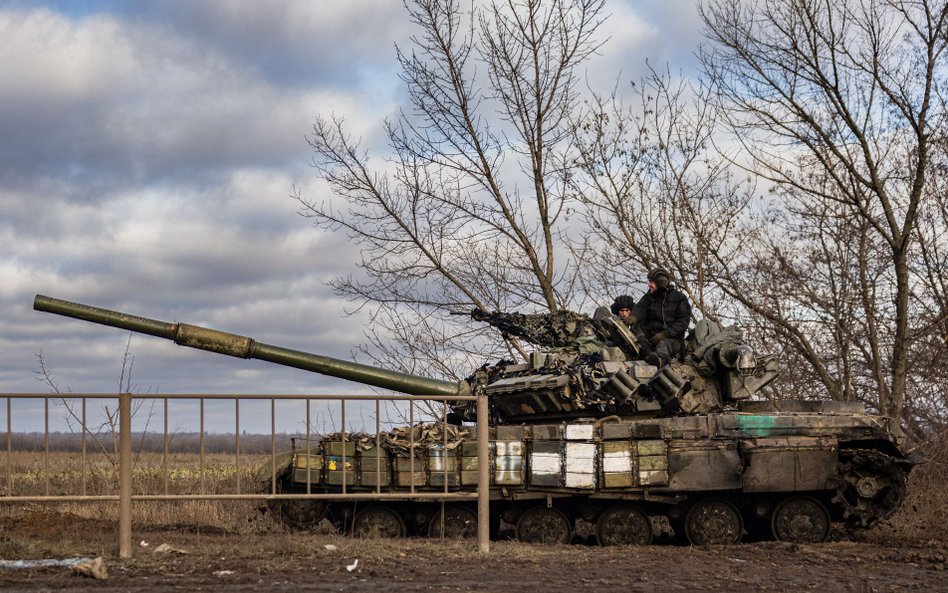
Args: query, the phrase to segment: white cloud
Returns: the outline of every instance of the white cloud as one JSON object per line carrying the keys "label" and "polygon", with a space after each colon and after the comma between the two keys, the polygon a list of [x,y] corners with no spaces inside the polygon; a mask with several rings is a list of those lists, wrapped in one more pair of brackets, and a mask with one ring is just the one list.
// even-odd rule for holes
{"label": "white cloud", "polygon": [[[309,197],[332,199],[307,166],[311,156],[304,140],[316,114],[346,116],[350,133],[372,149],[383,144],[381,119],[394,113],[403,97],[392,44],[406,42],[412,29],[400,3],[366,0],[254,2],[157,0],[123,4],[81,3],[96,14],[60,13],[48,8],[0,11],[0,196],[0,391],[35,391],[36,354],[42,350],[63,383],[84,391],[113,391],[128,333],[31,311],[33,293],[43,293],[170,321],[187,321],[246,334],[266,342],[345,358],[362,337],[361,319],[344,317],[346,306],[326,285],[328,279],[353,271],[358,255],[342,233],[320,233],[296,213],[300,206],[287,196],[299,185]],[[178,392],[366,392],[363,387],[257,361],[243,361],[179,348],[168,342],[138,335],[133,340],[136,382],[146,387]],[[641,3],[613,3],[606,7],[613,16],[602,33],[613,37],[592,65],[591,82],[610,85],[621,70],[626,80],[644,65],[644,55],[670,55],[681,41],[666,33],[662,9],[643,10]],[[680,0],[669,11],[688,12]]]}
{"label": "white cloud", "polygon": [[0,14],[0,34],[5,35],[0,57],[7,66],[0,72],[0,128],[5,136],[4,148],[0,148],[0,165],[13,176],[46,175],[84,182],[91,178],[134,184],[170,177],[205,175],[237,165],[277,164],[304,153],[302,139],[316,111],[349,111],[373,119],[372,99],[360,100],[357,89],[314,85],[311,80],[299,85],[277,85],[257,69],[197,37],[161,24],[124,21],[104,15],[77,21],[43,10]]}
{"label": "white cloud", "polygon": [[110,96],[114,91],[114,85],[132,76],[136,70],[131,44],[120,23],[109,17],[95,17],[78,24],[47,10],[0,13],[0,36],[5,40],[0,46],[0,59],[4,63],[2,91],[5,103],[19,99],[26,102],[42,97],[52,102],[95,99]]}

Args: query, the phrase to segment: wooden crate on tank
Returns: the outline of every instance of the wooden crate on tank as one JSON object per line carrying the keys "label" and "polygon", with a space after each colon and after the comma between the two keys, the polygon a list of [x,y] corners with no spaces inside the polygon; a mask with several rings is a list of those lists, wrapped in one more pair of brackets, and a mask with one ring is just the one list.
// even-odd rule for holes
{"label": "wooden crate on tank", "polygon": [[535,441],[556,441],[563,440],[565,435],[565,424],[555,424],[553,425],[535,425],[531,427],[532,435],[532,439]]}
{"label": "wooden crate on tank", "polygon": [[632,443],[628,441],[607,441],[602,443],[602,484],[604,488],[621,488],[636,486],[636,476]]}
{"label": "wooden crate on tank", "polygon": [[490,428],[490,436],[491,440],[502,441],[521,441],[527,438],[530,428],[526,426],[499,426]]}
{"label": "wooden crate on tank", "polygon": [[563,486],[563,441],[555,441],[535,440],[531,442],[532,448],[530,455],[530,484],[536,486],[559,487]]}
{"label": "wooden crate on tank", "polygon": [[621,422],[608,422],[602,424],[601,433],[603,440],[628,440],[632,435],[632,430],[633,426],[631,423]]}
{"label": "wooden crate on tank", "polygon": [[478,481],[478,473],[479,467],[477,453],[477,441],[464,441],[460,447],[461,456],[460,461],[460,478],[462,486],[469,486],[476,485]]}
{"label": "wooden crate on tank", "polygon": [[565,484],[566,488],[583,489],[595,489],[597,484],[597,444],[589,442],[577,442],[567,441],[565,447]]}
{"label": "wooden crate on tank", "polygon": [[565,425],[564,432],[565,439],[571,441],[590,441],[594,439],[595,435],[595,425],[592,423],[579,423]]}
{"label": "wooden crate on tank", "polygon": [[325,480],[327,484],[336,485],[343,485],[344,479],[346,486],[358,485],[358,480],[356,452],[356,446],[354,442],[330,441],[323,441],[322,445],[325,453]]}
{"label": "wooden crate on tank", "polygon": [[299,483],[321,483],[324,479],[325,460],[320,447],[312,447],[308,455],[305,451],[295,453],[293,460],[293,470],[292,481]]}
{"label": "wooden crate on tank", "polygon": [[388,453],[384,448],[372,446],[360,453],[359,464],[359,479],[362,486],[391,486],[392,476],[391,461]]}
{"label": "wooden crate on tank", "polygon": [[494,469],[492,482],[497,485],[506,486],[522,486],[524,482],[525,449],[523,441],[506,441],[498,440],[491,444],[494,451]]}
{"label": "wooden crate on tank", "polygon": [[664,485],[668,483],[668,470],[667,445],[664,440],[639,440],[634,442],[635,448],[635,462],[637,486],[645,486]]}
{"label": "wooden crate on tank", "polygon": [[428,485],[428,477],[425,470],[425,460],[421,455],[417,455],[413,458],[409,457],[395,457],[396,479],[396,485],[400,487],[422,487]]}
{"label": "wooden crate on tank", "polygon": [[427,468],[429,473],[431,486],[443,487],[446,482],[449,487],[457,487],[460,483],[460,476],[458,454],[457,448],[445,448],[444,443],[437,443],[428,447]]}

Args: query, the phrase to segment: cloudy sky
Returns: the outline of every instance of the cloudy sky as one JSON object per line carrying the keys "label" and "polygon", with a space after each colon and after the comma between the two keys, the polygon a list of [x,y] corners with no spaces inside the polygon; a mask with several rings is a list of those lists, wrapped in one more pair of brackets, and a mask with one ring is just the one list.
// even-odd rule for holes
{"label": "cloudy sky", "polygon": [[[343,235],[314,230],[290,196],[295,186],[311,197],[334,199],[314,179],[305,137],[317,114],[345,114],[353,132],[382,157],[382,121],[406,102],[394,55],[394,44],[407,45],[412,31],[401,3],[395,0],[275,0],[248,2],[217,0],[87,0],[35,2],[9,0],[0,4],[0,315],[0,393],[49,391],[37,378],[39,354],[64,391],[114,393],[129,333],[31,310],[34,295],[39,293],[170,321],[184,321],[248,335],[265,342],[345,358],[362,339],[362,319],[346,316],[347,304],[331,294],[326,281],[351,271],[358,255]],[[182,348],[163,340],[138,335],[132,338],[133,380],[139,390],[168,393],[366,393],[360,386],[258,361],[244,361]],[[648,61],[691,69],[700,29],[693,0],[614,0],[606,6],[611,16],[603,33],[611,38],[587,72],[591,84],[606,88],[618,77],[635,79]]]}

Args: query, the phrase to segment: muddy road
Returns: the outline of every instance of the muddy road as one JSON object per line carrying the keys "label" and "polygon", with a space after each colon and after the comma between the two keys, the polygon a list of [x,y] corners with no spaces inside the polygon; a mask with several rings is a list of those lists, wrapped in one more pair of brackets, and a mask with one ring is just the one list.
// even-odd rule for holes
{"label": "muddy road", "polygon": [[[345,591],[349,592],[482,591],[570,593],[578,590],[637,592],[680,591],[715,592],[800,591],[876,593],[902,591],[948,591],[948,575],[945,571],[946,545],[938,541],[839,541],[811,546],[768,542],[704,548],[664,545],[642,547],[532,546],[508,541],[492,542],[489,556],[479,554],[473,541],[394,540],[354,540],[334,535],[287,533],[240,535],[185,530],[138,532],[134,558],[125,561],[116,557],[114,524],[79,521],[63,523],[62,518],[36,514],[0,524],[0,551],[3,557],[48,557],[54,551],[63,557],[103,555],[110,575],[105,581],[72,575],[69,568],[0,569],[0,592],[70,590],[106,592],[131,591],[167,592],[176,591]],[[179,551],[154,552],[164,542]],[[55,547],[40,542],[55,536]]]}

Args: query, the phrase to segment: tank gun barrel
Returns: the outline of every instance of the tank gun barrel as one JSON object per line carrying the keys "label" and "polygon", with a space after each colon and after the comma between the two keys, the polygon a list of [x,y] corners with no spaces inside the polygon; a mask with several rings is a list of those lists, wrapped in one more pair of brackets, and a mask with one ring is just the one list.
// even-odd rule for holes
{"label": "tank gun barrel", "polygon": [[34,309],[167,339],[180,345],[240,358],[253,358],[361,383],[413,395],[449,396],[467,394],[470,388],[466,382],[453,382],[393,371],[353,362],[258,342],[249,337],[185,323],[171,323],[37,294],[34,300]]}

